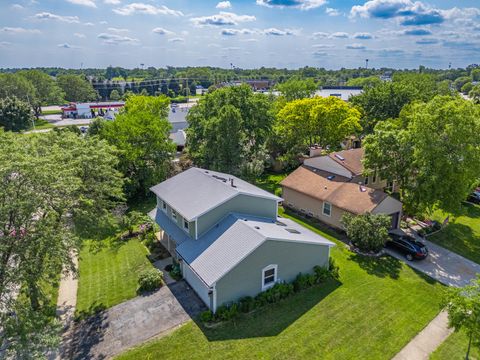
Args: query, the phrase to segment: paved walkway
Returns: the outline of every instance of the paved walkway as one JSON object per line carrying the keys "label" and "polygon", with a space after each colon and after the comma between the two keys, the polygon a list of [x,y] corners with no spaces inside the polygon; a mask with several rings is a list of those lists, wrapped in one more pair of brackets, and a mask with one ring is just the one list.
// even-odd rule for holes
{"label": "paved walkway", "polygon": [[[426,274],[447,286],[462,287],[466,285],[480,273],[480,265],[434,243],[419,237],[414,233],[408,232],[426,245],[429,251],[429,255],[426,259],[418,261],[407,261],[403,255],[391,249],[387,249],[387,253],[394,257],[406,262],[411,267]],[[414,338],[392,359],[397,360],[419,360],[428,359],[430,354],[440,346],[454,330],[448,328],[448,314],[443,310]]]}
{"label": "paved walkway", "polygon": [[448,314],[444,311],[442,311],[414,338],[392,359],[395,360],[425,360],[429,359],[430,354],[436,350],[454,330],[448,328]]}
{"label": "paved walkway", "polygon": [[[69,273],[68,275],[62,275],[60,283],[57,304],[57,314],[64,327],[62,337],[62,342],[59,350],[49,353],[47,357],[51,360],[56,360],[65,358],[62,354],[66,352],[70,345],[74,317],[77,299],[78,280],[73,274]],[[78,260],[77,256],[73,256],[73,261],[76,269],[78,269]]]}
{"label": "paved walkway", "polygon": [[164,335],[206,309],[202,302],[188,285],[183,280],[167,286],[149,295],[137,297],[106,310],[78,324],[73,334],[72,351],[69,357],[75,359],[106,359],[122,352],[129,348],[142,343],[155,336]]}

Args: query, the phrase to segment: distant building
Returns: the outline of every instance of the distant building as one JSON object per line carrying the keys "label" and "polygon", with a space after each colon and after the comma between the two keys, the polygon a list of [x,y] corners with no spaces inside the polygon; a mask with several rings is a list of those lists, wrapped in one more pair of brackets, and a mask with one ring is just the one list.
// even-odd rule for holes
{"label": "distant building", "polygon": [[78,103],[71,103],[68,105],[61,108],[64,118],[74,118],[89,119],[94,118],[97,116],[101,116],[108,119],[114,119],[119,110],[125,106],[125,102],[121,101],[119,102],[100,102]]}
{"label": "distant building", "polygon": [[201,95],[199,96],[206,94],[208,91],[209,90],[200,85],[197,85],[195,91],[196,89],[196,95]]}
{"label": "distant building", "polygon": [[347,101],[353,96],[359,95],[363,92],[363,88],[359,87],[336,86],[334,87],[325,87],[315,92],[315,96],[319,96],[324,98],[332,96]]}

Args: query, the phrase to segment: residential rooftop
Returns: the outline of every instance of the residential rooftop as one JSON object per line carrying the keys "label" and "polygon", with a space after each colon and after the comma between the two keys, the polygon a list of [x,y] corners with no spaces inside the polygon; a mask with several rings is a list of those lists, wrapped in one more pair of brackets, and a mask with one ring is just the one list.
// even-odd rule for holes
{"label": "residential rooftop", "polygon": [[349,171],[355,176],[361,175],[364,169],[363,167],[362,160],[364,156],[364,148],[356,148],[358,149],[343,150],[338,152],[334,152],[327,155],[336,162],[344,167]]}

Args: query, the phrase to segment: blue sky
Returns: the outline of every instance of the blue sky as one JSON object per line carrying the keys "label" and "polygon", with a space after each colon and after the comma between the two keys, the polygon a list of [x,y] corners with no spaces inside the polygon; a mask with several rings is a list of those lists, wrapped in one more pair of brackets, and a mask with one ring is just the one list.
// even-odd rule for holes
{"label": "blue sky", "polygon": [[58,66],[70,68],[120,66],[131,68],[141,66],[210,66],[252,68],[264,66],[296,68],[308,65],[333,69],[364,66],[366,58],[373,67],[415,68],[421,65],[437,68],[458,67],[480,62],[480,0],[449,1],[443,0],[416,1],[410,0],[234,0],[227,1],[195,0],[19,0],[9,1],[1,0],[0,5],[0,67],[21,67]]}

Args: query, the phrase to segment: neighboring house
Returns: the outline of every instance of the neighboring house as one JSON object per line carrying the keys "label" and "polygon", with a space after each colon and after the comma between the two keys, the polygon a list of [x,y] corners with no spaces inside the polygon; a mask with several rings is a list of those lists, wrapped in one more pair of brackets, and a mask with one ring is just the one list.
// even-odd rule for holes
{"label": "neighboring house", "polygon": [[316,218],[333,227],[342,229],[341,218],[346,213],[358,215],[367,213],[391,215],[392,220],[391,229],[399,228],[402,211],[402,203],[384,192],[383,188],[387,187],[387,182],[378,178],[375,173],[369,176],[363,176],[363,166],[361,161],[364,153],[363,149],[352,149],[306,159],[303,166],[298,168],[281,182],[283,191],[284,205]]}
{"label": "neighboring house", "polygon": [[157,197],[157,207],[149,214],[161,228],[161,241],[176,260],[180,263],[183,276],[209,308],[214,311],[222,304],[235,301],[244,296],[253,296],[281,281],[291,282],[300,272],[304,273],[311,272],[315,265],[328,266],[330,248],[333,243],[290,220],[278,217],[278,203],[283,200],[232,175],[196,168],[191,168],[151,188]]}

